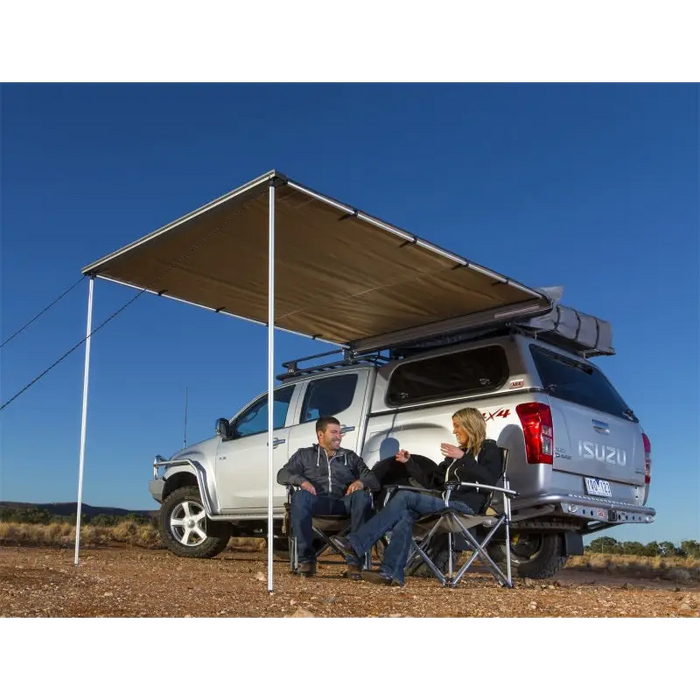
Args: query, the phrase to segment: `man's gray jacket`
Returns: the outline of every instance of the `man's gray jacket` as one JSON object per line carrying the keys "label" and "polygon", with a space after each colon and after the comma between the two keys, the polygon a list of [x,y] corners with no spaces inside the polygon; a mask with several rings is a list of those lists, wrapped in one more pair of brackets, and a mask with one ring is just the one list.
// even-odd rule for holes
{"label": "man's gray jacket", "polygon": [[379,481],[359,456],[351,450],[339,448],[333,457],[329,458],[325,450],[316,443],[311,447],[298,449],[285,466],[280,469],[277,475],[277,482],[281,484],[289,484],[300,486],[302,482],[308,481],[314,486],[317,495],[338,499],[344,496],[349,485],[359,479],[364,487],[374,491],[380,488]]}

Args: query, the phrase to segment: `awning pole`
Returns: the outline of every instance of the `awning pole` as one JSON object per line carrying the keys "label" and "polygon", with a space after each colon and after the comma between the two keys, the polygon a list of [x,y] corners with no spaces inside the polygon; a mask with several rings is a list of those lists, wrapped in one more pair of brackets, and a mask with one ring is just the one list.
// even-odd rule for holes
{"label": "awning pole", "polygon": [[86,436],[86,425],[89,377],[92,321],[94,278],[91,275],[89,283],[87,322],[85,354],[84,378],[80,445],[79,468],[79,477],[77,503],[76,524],[75,557],[74,563],[76,567],[79,563],[79,555],[83,480]]}
{"label": "awning pole", "polygon": [[274,274],[275,252],[274,240],[275,232],[275,185],[274,180],[270,180],[269,187],[269,240],[268,303],[268,590],[271,594],[273,590],[273,504],[274,466],[273,446],[274,410],[273,392],[274,374],[274,303],[275,299],[274,288]]}

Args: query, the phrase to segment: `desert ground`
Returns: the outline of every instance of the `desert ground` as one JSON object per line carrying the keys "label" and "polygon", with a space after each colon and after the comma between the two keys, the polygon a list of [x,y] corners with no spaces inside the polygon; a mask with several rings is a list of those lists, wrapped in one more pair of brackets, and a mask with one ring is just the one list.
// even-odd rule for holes
{"label": "desert ground", "polygon": [[120,545],[94,546],[82,548],[79,567],[74,566],[74,551],[68,547],[0,546],[0,617],[458,617],[700,617],[700,583],[695,576],[680,575],[662,577],[659,571],[620,571],[610,566],[575,565],[575,560],[550,580],[515,579],[515,589],[503,589],[482,569],[466,575],[456,589],[443,588],[435,578],[409,577],[404,588],[379,586],[366,582],[349,581],[342,576],[344,567],[337,557],[321,558],[317,577],[303,579],[289,573],[287,561],[275,557],[274,593],[267,592],[266,552],[258,548],[228,550],[212,560],[181,559],[164,550]]}

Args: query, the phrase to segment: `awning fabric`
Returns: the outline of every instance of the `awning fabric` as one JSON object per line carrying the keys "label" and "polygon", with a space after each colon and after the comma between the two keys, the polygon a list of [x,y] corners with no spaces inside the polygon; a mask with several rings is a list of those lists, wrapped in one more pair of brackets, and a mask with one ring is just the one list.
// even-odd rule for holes
{"label": "awning fabric", "polygon": [[551,303],[545,295],[449,252],[295,182],[274,170],[84,268],[82,272],[264,324],[268,317],[268,190],[275,185],[275,326],[363,351],[378,349],[407,338],[413,340],[507,316],[533,315],[547,310]]}

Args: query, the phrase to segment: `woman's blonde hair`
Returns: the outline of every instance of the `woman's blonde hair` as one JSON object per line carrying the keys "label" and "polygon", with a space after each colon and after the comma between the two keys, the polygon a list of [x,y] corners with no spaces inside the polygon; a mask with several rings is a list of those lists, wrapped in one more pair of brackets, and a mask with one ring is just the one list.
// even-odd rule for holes
{"label": "woman's blonde hair", "polygon": [[486,437],[486,424],[482,414],[478,409],[472,408],[463,408],[453,414],[452,418],[467,432],[467,443],[460,446],[475,457],[479,454]]}

